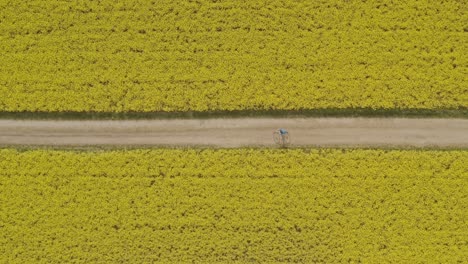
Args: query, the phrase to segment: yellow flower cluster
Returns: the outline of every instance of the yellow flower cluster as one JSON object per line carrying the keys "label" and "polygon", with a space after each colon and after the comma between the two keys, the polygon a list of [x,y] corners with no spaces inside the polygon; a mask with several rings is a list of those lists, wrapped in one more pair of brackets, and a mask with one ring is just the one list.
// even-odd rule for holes
{"label": "yellow flower cluster", "polygon": [[292,110],[338,108],[411,109],[456,109],[468,107],[467,74],[466,15],[464,1],[453,0],[441,1],[410,0],[406,1],[349,1],[343,0],[321,1],[287,1],[281,0],[259,1],[141,1],[137,0],[65,1],[58,4],[53,1],[34,0],[30,1],[10,1],[0,4],[0,111],[71,111],[124,112],[238,110]]}
{"label": "yellow flower cluster", "polygon": [[20,151],[11,149],[2,149],[0,156],[0,263],[68,263],[72,262],[135,263],[173,263],[268,262],[332,263],[353,262],[378,263],[425,263],[429,262],[456,263],[466,259],[467,242],[468,151],[452,151],[296,149],[284,150],[240,149],[224,150],[164,149],[84,152],[43,150]]}

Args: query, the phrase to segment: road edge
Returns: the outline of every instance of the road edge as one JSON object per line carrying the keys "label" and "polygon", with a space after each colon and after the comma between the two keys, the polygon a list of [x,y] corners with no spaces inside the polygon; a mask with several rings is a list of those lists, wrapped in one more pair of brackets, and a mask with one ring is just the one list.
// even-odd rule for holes
{"label": "road edge", "polygon": [[337,117],[357,117],[402,118],[455,118],[468,119],[468,107],[456,109],[374,109],[368,108],[338,109],[334,108],[324,109],[284,110],[257,110],[253,109],[249,110],[223,111],[210,111],[198,112],[194,111],[178,112],[78,112],[14,112],[0,111],[0,119],[31,120],[105,120],[160,119],[201,119],[224,118],[278,118]]}

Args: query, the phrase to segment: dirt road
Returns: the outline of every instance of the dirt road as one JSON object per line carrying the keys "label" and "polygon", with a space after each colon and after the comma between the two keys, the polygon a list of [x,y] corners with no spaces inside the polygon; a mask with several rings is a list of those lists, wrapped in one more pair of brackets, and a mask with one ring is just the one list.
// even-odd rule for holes
{"label": "dirt road", "polygon": [[221,147],[260,146],[273,146],[272,132],[279,127],[288,129],[291,135],[292,145],[325,146],[403,146],[426,147],[468,147],[468,120],[460,119],[421,119],[369,118],[304,118],[282,119],[256,118],[233,119],[171,120],[100,121],[28,121],[0,120],[0,145],[152,145],[184,146],[191,145],[208,145]]}

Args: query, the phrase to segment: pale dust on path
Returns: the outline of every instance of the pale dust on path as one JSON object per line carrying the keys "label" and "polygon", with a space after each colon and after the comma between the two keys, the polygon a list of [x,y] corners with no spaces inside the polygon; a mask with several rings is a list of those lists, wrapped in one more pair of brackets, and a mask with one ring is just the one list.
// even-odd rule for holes
{"label": "pale dust on path", "polygon": [[414,119],[390,118],[236,118],[231,119],[199,119],[145,120],[97,121],[56,121],[0,120],[0,145],[49,145],[53,146],[70,145],[84,146],[89,145],[146,145],[169,146],[203,146],[226,147],[259,146],[274,146],[272,135],[273,131],[279,128],[285,128],[291,133],[291,146],[358,147],[403,146],[414,147],[449,147],[464,148],[468,147],[468,120],[462,119]]}

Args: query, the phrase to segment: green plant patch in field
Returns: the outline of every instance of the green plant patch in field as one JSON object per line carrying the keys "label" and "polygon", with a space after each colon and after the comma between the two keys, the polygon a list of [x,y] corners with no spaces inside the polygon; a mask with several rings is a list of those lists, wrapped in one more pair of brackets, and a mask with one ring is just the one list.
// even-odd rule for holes
{"label": "green plant patch in field", "polygon": [[352,1],[342,0],[320,1],[287,1],[281,0],[259,1],[169,1],[109,0],[60,1],[0,1],[0,112],[158,112],[271,110],[350,109],[459,109],[468,107],[467,64],[466,4],[459,0],[433,1],[424,0],[392,1]]}
{"label": "green plant patch in field", "polygon": [[155,262],[195,262],[208,263],[231,262],[292,262],[311,263],[362,262],[425,263],[429,262],[456,263],[466,259],[468,232],[466,225],[468,197],[468,151],[454,151],[297,149],[293,150],[251,149],[214,150],[206,149],[156,149],[92,151],[27,150],[1,149],[0,157],[0,262],[15,263],[124,262],[128,263]]}

